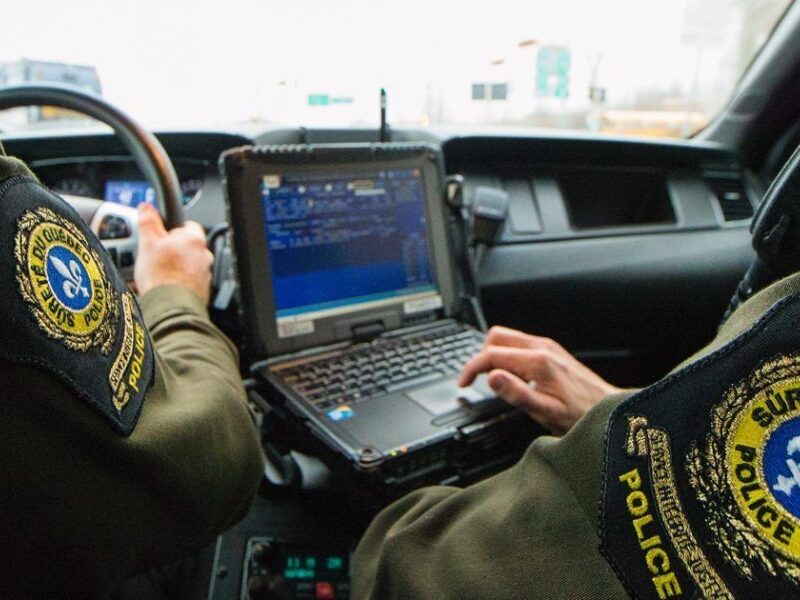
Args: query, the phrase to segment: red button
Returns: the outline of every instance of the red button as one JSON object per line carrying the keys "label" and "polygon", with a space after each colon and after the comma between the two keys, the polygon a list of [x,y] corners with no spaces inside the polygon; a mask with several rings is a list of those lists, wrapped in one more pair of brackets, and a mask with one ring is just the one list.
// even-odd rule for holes
{"label": "red button", "polygon": [[335,594],[334,589],[331,583],[327,582],[316,582],[316,592],[315,594],[316,600],[335,600]]}

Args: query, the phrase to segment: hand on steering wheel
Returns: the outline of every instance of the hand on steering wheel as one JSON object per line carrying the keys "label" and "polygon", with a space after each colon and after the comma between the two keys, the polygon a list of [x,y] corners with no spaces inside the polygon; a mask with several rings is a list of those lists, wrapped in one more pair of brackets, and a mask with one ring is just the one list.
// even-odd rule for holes
{"label": "hand on steering wheel", "polygon": [[[182,227],[184,220],[182,194],[176,173],[169,157],[157,139],[128,116],[99,97],[80,89],[68,86],[51,84],[37,84],[0,88],[0,110],[33,105],[38,106],[47,105],[68,109],[91,117],[112,127],[130,152],[142,172],[154,190],[167,228]],[[124,277],[129,280],[133,277],[132,266],[139,248],[137,214],[135,210],[118,204],[76,196],[62,195],[65,200],[75,208],[113,256],[119,261],[118,265]],[[109,223],[123,228],[123,235],[108,235]],[[199,295],[207,300],[209,294],[207,290]],[[140,282],[139,290],[144,293]]]}
{"label": "hand on steering wheel", "polygon": [[193,221],[186,222],[183,226],[167,231],[157,211],[150,204],[140,204],[139,209],[139,250],[135,270],[135,280],[138,293],[143,295],[151,289],[160,285],[171,284],[180,285],[189,289],[197,295],[204,304],[208,304],[210,296],[211,270],[213,255],[206,247],[205,233],[201,225]]}

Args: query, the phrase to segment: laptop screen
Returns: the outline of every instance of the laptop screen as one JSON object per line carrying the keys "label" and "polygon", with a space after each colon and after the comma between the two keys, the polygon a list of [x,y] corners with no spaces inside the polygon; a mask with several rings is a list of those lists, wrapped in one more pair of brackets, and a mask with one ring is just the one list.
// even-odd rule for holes
{"label": "laptop screen", "polygon": [[442,306],[432,266],[429,228],[426,219],[424,187],[421,170],[414,168],[361,171],[283,173],[262,176],[260,192],[266,231],[278,335],[283,338],[312,333],[316,319],[402,302],[406,313],[437,309]]}

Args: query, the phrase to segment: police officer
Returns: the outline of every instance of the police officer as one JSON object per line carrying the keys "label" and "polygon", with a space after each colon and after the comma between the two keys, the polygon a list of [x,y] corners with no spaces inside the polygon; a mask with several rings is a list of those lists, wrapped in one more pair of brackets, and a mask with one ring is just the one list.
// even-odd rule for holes
{"label": "police officer", "polygon": [[90,598],[112,589],[131,574],[193,554],[247,512],[264,468],[260,443],[241,384],[235,347],[210,321],[207,311],[212,257],[205,246],[202,228],[194,222],[167,232],[156,211],[147,205],[140,209],[140,244],[135,272],[139,301],[129,291],[95,238],[69,207],[37,182],[24,164],[0,153],[0,290],[3,304],[0,327],[0,598]]}
{"label": "police officer", "polygon": [[800,273],[771,285],[739,307],[710,344],[659,383],[642,391],[621,390],[603,381],[554,342],[498,327],[489,334],[486,347],[466,365],[460,382],[467,385],[479,372],[488,372],[490,385],[506,400],[521,407],[558,435],[538,437],[515,467],[464,489],[442,486],[418,490],[384,509],[369,527],[354,555],[353,597],[362,599],[558,598],[693,597],[797,597],[800,593],[800,533],[797,529],[800,491],[796,453],[800,453]]}

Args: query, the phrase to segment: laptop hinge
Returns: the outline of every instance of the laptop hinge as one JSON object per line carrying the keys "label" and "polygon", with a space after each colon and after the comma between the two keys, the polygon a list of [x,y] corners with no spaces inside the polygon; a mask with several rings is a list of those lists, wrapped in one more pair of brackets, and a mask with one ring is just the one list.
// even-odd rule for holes
{"label": "laptop hinge", "polygon": [[351,330],[354,342],[365,342],[373,339],[386,331],[386,325],[380,320],[354,325]]}

